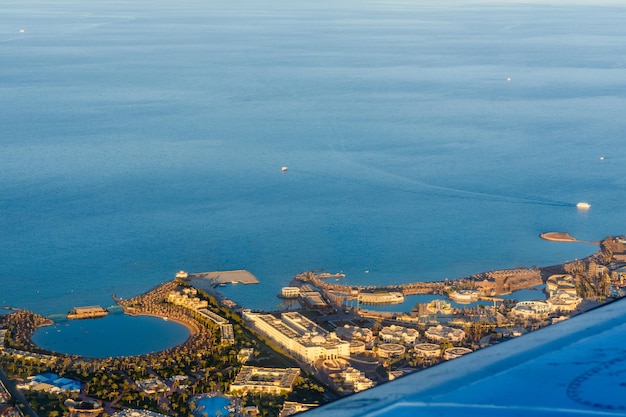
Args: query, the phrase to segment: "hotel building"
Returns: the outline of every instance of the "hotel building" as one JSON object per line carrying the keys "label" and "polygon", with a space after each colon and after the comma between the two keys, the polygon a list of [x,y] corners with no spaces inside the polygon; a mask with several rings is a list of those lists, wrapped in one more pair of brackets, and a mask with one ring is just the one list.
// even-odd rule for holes
{"label": "hotel building", "polygon": [[346,357],[350,355],[350,342],[339,339],[336,335],[325,330],[307,318],[296,312],[281,313],[280,319],[270,314],[262,314],[243,311],[243,318],[251,323],[253,327],[289,351],[294,357],[307,363],[311,363],[318,359],[335,359],[341,357]]}
{"label": "hotel building", "polygon": [[440,342],[444,340],[447,340],[453,343],[459,342],[463,340],[466,335],[464,331],[460,329],[453,328],[445,326],[438,325],[430,328],[426,330],[425,335],[428,339],[433,341]]}
{"label": "hotel building", "polygon": [[276,394],[278,395],[291,392],[296,379],[300,374],[300,368],[261,368],[249,366],[243,366],[233,382],[230,386],[230,393],[241,394],[247,392],[256,392]]}
{"label": "hotel building", "polygon": [[415,329],[405,327],[396,325],[390,325],[382,328],[379,333],[379,336],[382,341],[386,343],[402,343],[413,344],[419,336],[419,332]]}
{"label": "hotel building", "polygon": [[414,349],[417,355],[424,358],[436,358],[441,356],[441,349],[440,345],[432,343],[419,343],[414,346]]}

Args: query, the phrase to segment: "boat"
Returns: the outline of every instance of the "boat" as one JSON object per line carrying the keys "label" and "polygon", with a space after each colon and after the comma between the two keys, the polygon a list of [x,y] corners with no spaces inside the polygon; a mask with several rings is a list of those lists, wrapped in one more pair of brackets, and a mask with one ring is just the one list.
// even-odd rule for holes
{"label": "boat", "polygon": [[577,208],[583,210],[589,209],[592,206],[589,203],[585,202],[580,202],[576,204],[576,206]]}
{"label": "boat", "polygon": [[288,167],[287,166],[283,166],[281,169],[282,172],[286,172],[288,169]]}

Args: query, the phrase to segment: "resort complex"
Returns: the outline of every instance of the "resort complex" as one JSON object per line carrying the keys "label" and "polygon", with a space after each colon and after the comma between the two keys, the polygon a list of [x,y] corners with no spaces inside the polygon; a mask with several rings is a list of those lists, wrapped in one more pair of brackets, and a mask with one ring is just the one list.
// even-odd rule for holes
{"label": "resort complex", "polygon": [[[563,320],[626,293],[626,238],[606,238],[600,245],[601,250],[589,258],[547,268],[521,268],[487,272],[459,279],[440,282],[414,283],[376,288],[341,284],[344,274],[309,272],[298,274],[288,286],[282,288],[278,297],[289,300],[291,311],[262,312],[244,309],[218,292],[221,285],[254,283],[256,278],[244,270],[193,274],[180,270],[174,279],[136,297],[115,300],[126,314],[155,316],[186,326],[190,335],[184,343],[166,350],[127,358],[87,358],[47,351],[34,344],[31,337],[36,328],[52,324],[52,320],[24,310],[18,310],[0,317],[0,364],[18,382],[18,387],[44,412],[61,410],[42,400],[43,396],[55,396],[71,417],[109,415],[138,417],[164,415],[187,417],[191,413],[201,413],[204,406],[196,403],[204,398],[219,398],[228,404],[224,412],[242,415],[271,409],[270,416],[287,416],[348,394],[362,391],[443,361],[448,361]],[[427,294],[424,302],[416,304],[411,312],[379,311],[367,308],[367,304],[392,304],[414,294]],[[74,307],[67,318],[94,318],[109,313],[100,306]],[[4,415],[19,415],[27,405],[12,408],[3,405],[9,393],[4,391],[0,408]],[[528,289],[533,298],[518,300],[509,291]],[[46,369],[45,373],[27,371],[31,369]]]}
{"label": "resort complex", "polygon": [[301,314],[297,312],[282,313],[277,317],[271,314],[255,313],[244,310],[243,317],[254,328],[274,341],[278,343],[297,359],[307,363],[312,363],[318,359],[332,359],[350,355],[350,342],[339,339],[335,333],[330,333]]}

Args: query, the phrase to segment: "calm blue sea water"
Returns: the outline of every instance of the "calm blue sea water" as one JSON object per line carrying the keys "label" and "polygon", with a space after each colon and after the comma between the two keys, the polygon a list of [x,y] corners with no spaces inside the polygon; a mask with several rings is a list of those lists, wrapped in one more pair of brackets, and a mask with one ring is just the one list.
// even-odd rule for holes
{"label": "calm blue sea water", "polygon": [[[453,278],[498,268],[554,264],[594,253],[594,245],[548,243],[537,238],[542,231],[565,231],[580,239],[595,240],[625,232],[626,150],[624,146],[626,95],[626,5],[620,3],[413,1],[193,1],[26,1],[4,4],[0,23],[0,303],[48,314],[65,312],[75,305],[112,305],[111,294],[127,297],[142,293],[184,269],[192,272],[248,268],[262,282],[257,286],[224,287],[227,294],[247,307],[273,309],[280,301],[274,296],[297,273],[312,269],[346,272],[350,284],[379,284]],[[579,212],[574,205],[582,200],[592,203],[589,212]]]}

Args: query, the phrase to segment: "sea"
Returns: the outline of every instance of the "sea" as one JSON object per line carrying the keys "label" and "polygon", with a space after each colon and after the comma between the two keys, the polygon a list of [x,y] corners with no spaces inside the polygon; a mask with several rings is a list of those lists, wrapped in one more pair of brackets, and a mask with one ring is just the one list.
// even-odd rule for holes
{"label": "sea", "polygon": [[[2,4],[0,29],[0,305],[28,309],[44,315],[64,314],[76,305],[113,305],[112,295],[131,298],[173,278],[177,271],[197,272],[248,269],[261,283],[222,287],[224,294],[244,307],[269,311],[279,308],[277,293],[299,273],[310,270],[346,273],[346,285],[378,285],[451,279],[495,269],[552,265],[587,256],[599,250],[595,244],[550,242],[538,238],[545,231],[562,231],[588,242],[626,233],[626,117],[626,5],[623,1],[367,0],[266,1],[26,0]],[[575,208],[582,200],[592,205],[587,211]]]}

